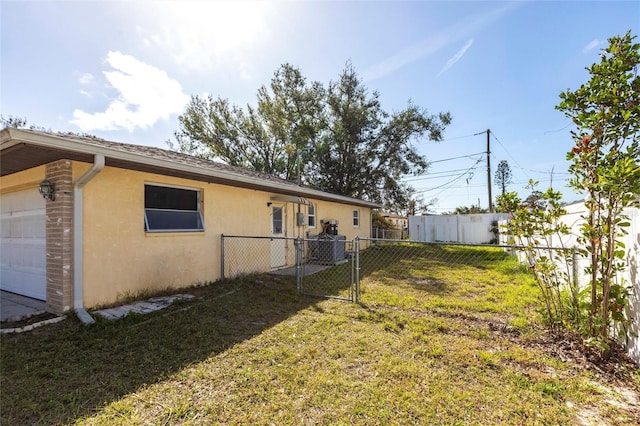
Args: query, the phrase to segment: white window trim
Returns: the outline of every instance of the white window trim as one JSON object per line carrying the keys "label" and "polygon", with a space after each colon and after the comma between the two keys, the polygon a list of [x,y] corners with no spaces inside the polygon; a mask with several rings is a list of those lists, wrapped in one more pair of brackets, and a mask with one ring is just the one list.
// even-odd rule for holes
{"label": "white window trim", "polygon": [[[352,219],[352,223],[354,228],[359,228],[360,220],[360,213],[359,209],[354,209],[352,215],[353,213]],[[357,220],[357,224],[355,223]]]}
{"label": "white window trim", "polygon": [[[175,185],[168,184],[148,181],[144,181],[143,189],[146,185],[153,186],[170,188],[193,191],[197,193],[197,211],[202,228],[200,229],[149,229],[149,225],[147,215],[147,211],[151,210],[158,211],[172,211],[172,209],[168,209],[144,208],[145,233],[188,233],[205,232],[206,228],[202,212],[203,203],[202,200],[202,188],[198,188]],[[177,210],[175,211],[196,212],[192,210]]]}
{"label": "white window trim", "polygon": [[[285,217],[285,210],[284,206],[273,206],[272,208],[271,221],[271,234],[274,235],[284,235],[285,233],[286,220]],[[280,223],[281,228],[280,232],[274,232],[276,231],[274,225],[274,213],[276,209],[280,209],[281,214],[281,218]]]}
{"label": "white window trim", "polygon": [[[310,218],[313,217],[314,221],[314,224],[312,225],[309,224],[308,227],[312,229],[316,228],[317,226],[317,213],[315,204],[311,203],[309,205],[307,217],[308,223]],[[310,213],[309,208],[313,208],[313,214]]]}

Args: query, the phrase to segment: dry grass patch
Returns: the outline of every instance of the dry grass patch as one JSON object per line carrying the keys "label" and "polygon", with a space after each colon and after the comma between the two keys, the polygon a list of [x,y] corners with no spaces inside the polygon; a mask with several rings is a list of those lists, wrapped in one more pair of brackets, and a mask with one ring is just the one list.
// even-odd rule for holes
{"label": "dry grass patch", "polygon": [[[294,279],[269,277],[247,278],[201,288],[199,302],[183,302],[165,311],[84,327],[72,320],[25,335],[2,337],[2,398],[0,402],[1,424],[84,424],[91,425],[186,424],[574,424],[583,424],[588,409],[605,425],[633,424],[638,415],[637,398],[640,385],[638,370],[623,363],[615,375],[598,372],[555,343],[535,324],[536,292],[528,277],[506,258],[478,266],[466,265],[464,275],[437,269],[450,267],[412,252],[389,263],[386,272],[382,261],[367,271],[362,305],[296,296]],[[427,289],[421,280],[442,282],[447,291]],[[406,262],[402,268],[395,266],[399,259]]]}

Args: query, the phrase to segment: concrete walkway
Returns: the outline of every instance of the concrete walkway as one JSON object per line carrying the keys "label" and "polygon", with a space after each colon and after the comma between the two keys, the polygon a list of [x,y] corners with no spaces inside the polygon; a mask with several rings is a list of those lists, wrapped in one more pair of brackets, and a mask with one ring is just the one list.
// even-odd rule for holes
{"label": "concrete walkway", "polygon": [[132,312],[139,314],[145,314],[159,310],[167,307],[176,301],[181,300],[189,300],[195,298],[195,296],[188,294],[177,294],[177,295],[162,297],[157,297],[142,301],[106,309],[94,311],[92,313],[107,319],[112,320],[121,318]]}
{"label": "concrete walkway", "polygon": [[[306,265],[302,265],[302,275],[305,276],[311,275],[333,267],[334,265],[309,264],[308,264],[304,264]],[[270,271],[269,274],[274,275],[296,276],[296,266],[291,267],[275,270]]]}
{"label": "concrete walkway", "polygon": [[44,312],[46,308],[46,302],[20,295],[4,291],[0,291],[0,321],[5,321],[9,320],[18,321],[32,315]]}

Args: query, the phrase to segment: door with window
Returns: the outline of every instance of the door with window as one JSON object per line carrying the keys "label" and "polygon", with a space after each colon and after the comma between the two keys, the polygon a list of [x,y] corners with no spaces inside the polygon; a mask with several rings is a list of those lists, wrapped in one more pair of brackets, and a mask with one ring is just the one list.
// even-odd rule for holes
{"label": "door with window", "polygon": [[276,269],[281,268],[286,266],[286,240],[282,238],[285,237],[286,217],[285,210],[282,205],[278,206],[273,205],[271,213],[272,231],[271,249],[271,268]]}

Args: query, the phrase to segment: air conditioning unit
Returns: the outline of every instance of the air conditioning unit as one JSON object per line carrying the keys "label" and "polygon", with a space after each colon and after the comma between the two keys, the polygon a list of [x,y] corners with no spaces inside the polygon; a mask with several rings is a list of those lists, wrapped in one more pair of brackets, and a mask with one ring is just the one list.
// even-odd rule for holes
{"label": "air conditioning unit", "polygon": [[346,256],[346,252],[345,248],[346,242],[346,236],[339,235],[322,234],[318,236],[317,245],[317,259],[320,263],[329,264],[335,264],[344,260]]}

